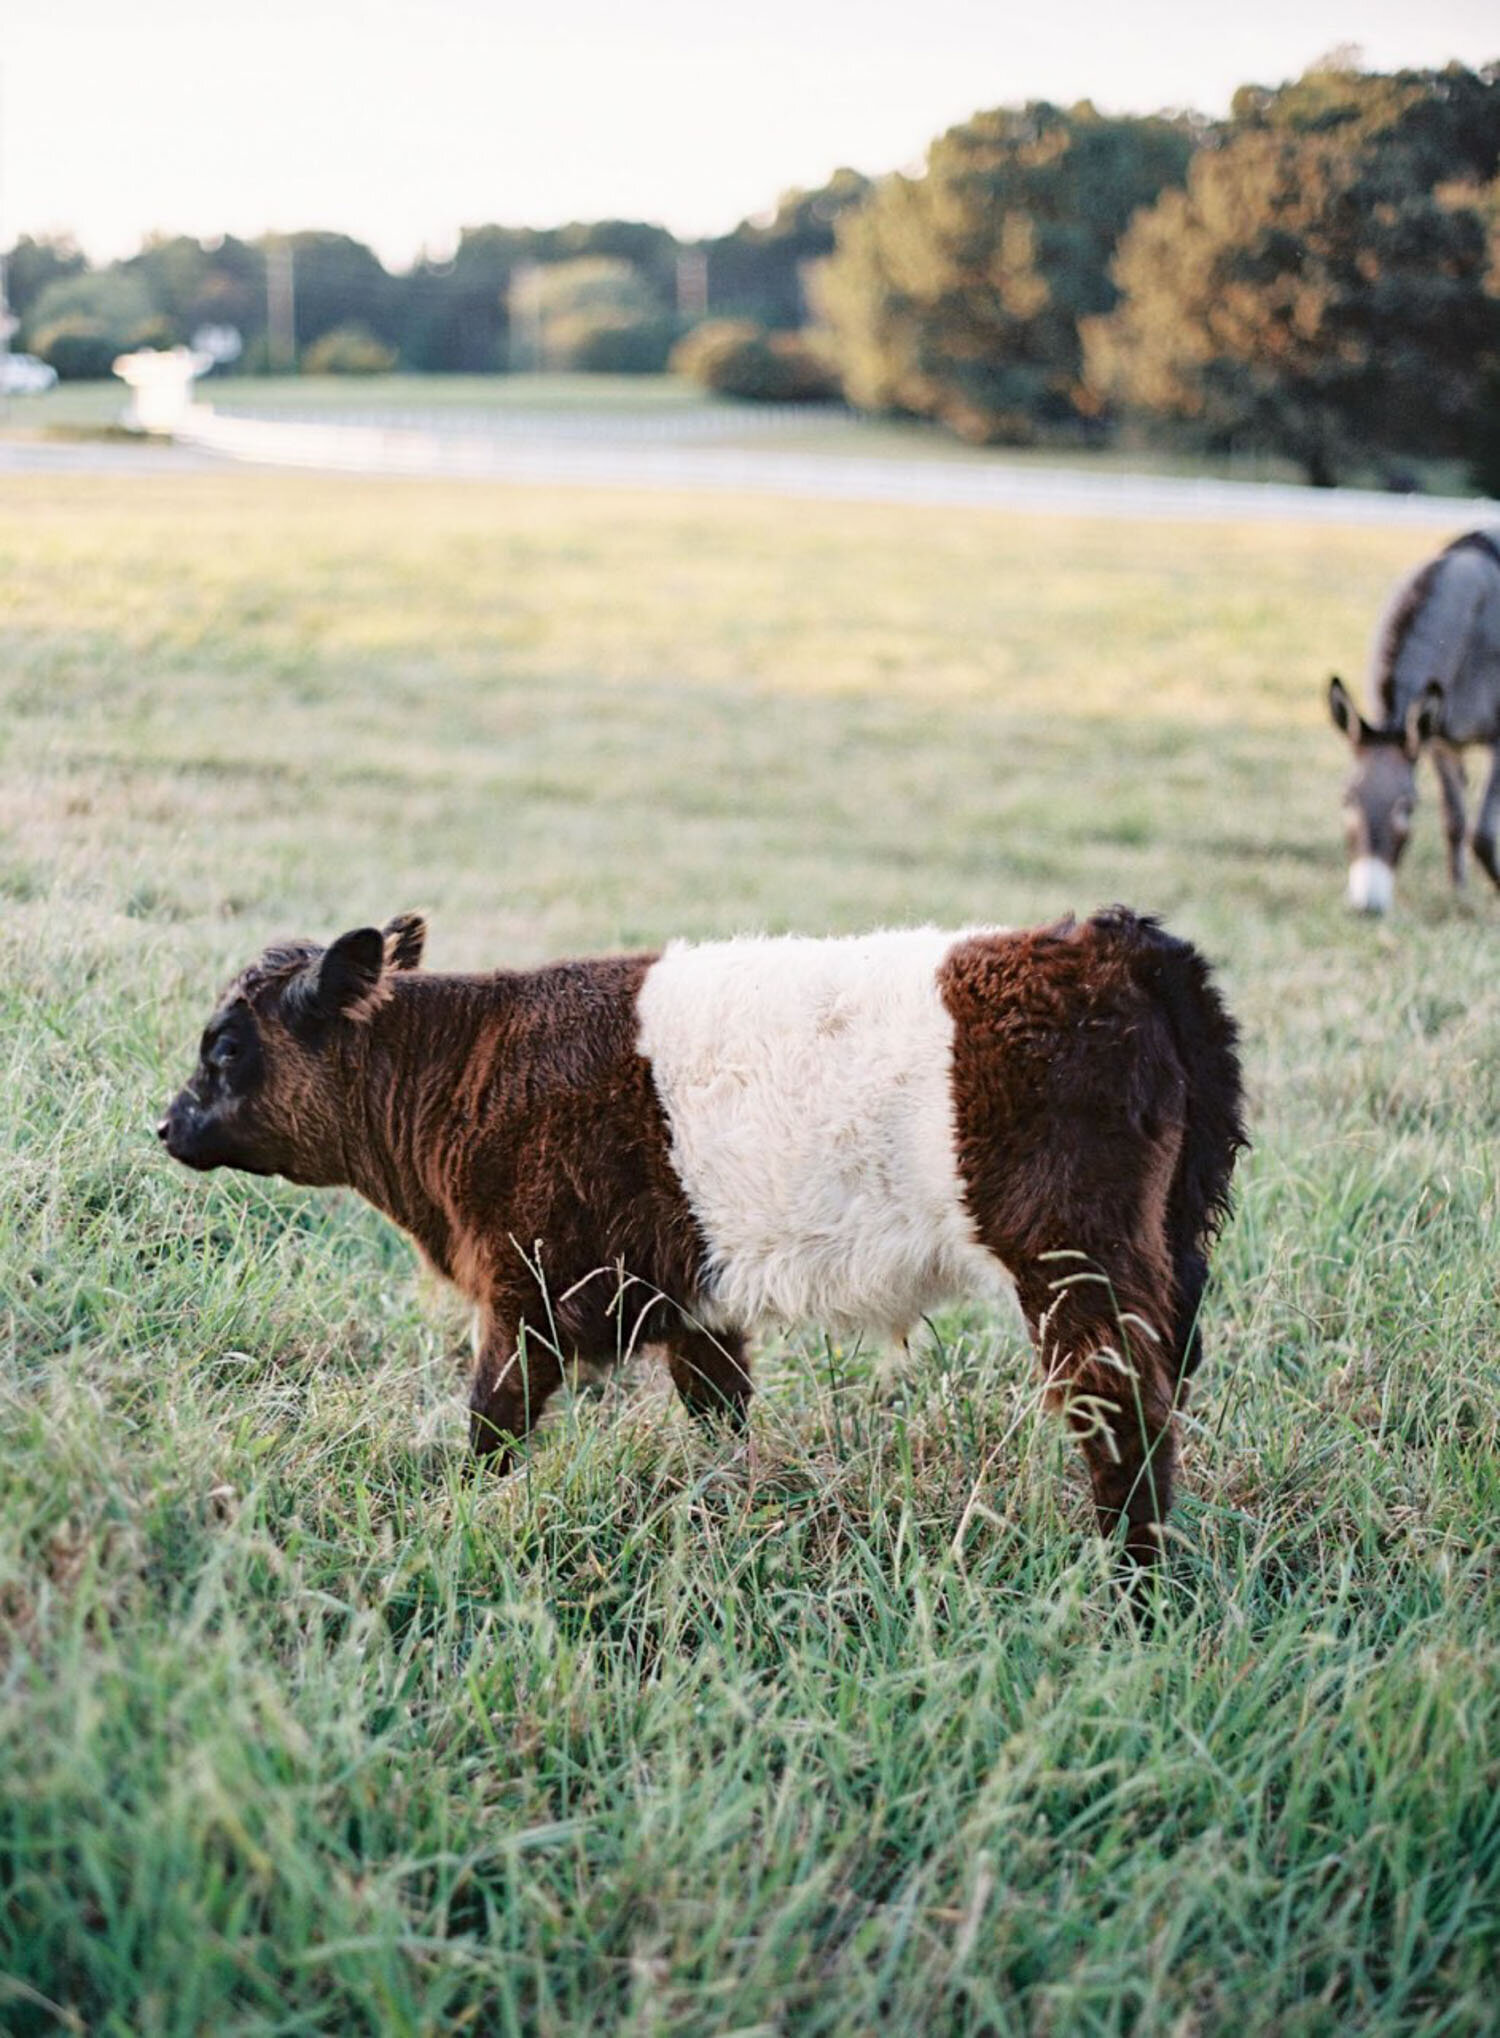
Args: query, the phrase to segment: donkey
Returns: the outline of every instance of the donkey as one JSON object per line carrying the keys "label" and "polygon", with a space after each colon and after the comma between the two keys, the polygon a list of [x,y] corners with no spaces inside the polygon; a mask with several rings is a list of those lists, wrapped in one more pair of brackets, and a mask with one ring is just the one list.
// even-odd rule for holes
{"label": "donkey", "polygon": [[472,1451],[504,1469],[574,1357],[607,1364],[639,1342],[660,1343],[689,1410],[743,1425],[751,1383],[745,1334],[759,1324],[813,1319],[837,1330],[901,1335],[946,1298],[1012,1287],[1039,1346],[1049,1395],[1080,1436],[1103,1532],[1124,1524],[1128,1557],[1153,1562],[1173,1484],[1174,1412],[1200,1356],[1198,1310],[1243,1131],[1235,1028],[1198,953],[1148,919],[1120,910],[1027,932],[905,930],[852,939],[747,938],[472,977],[424,973],[421,918],[270,948],[227,987],[202,1037],[196,1071],[157,1128],[171,1156],[195,1170],[225,1166],[313,1185],[350,1184],[406,1231],[476,1307],[477,1369],[470,1406]]}
{"label": "donkey", "polygon": [[1474,853],[1492,881],[1500,882],[1500,527],[1467,532],[1398,584],[1377,627],[1366,678],[1368,721],[1357,711],[1338,676],[1331,678],[1327,697],[1333,722],[1351,743],[1355,765],[1343,799],[1349,857],[1348,898],[1355,909],[1384,914],[1394,901],[1395,870],[1407,843],[1416,794],[1415,766],[1424,749],[1432,758],[1441,786],[1451,882],[1458,889],[1465,885],[1465,778],[1462,750],[1479,742],[1491,747],[1491,764],[1472,838]]}

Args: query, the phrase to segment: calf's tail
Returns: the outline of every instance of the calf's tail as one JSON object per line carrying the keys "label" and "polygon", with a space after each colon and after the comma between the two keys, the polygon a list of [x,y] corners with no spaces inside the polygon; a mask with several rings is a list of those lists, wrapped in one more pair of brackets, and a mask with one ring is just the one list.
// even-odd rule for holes
{"label": "calf's tail", "polygon": [[1182,1144],[1168,1199],[1168,1224],[1178,1295],[1176,1344],[1179,1378],[1185,1382],[1198,1367],[1202,1354],[1198,1317],[1208,1273],[1208,1252],[1229,1212],[1231,1178],[1237,1156],[1249,1143],[1243,1120],[1243,1091],[1236,1026],[1214,984],[1206,961],[1191,944],[1168,933],[1156,919],[1116,908],[1095,917],[1093,924],[1102,931],[1116,931],[1131,951],[1134,976],[1164,1016],[1186,1084],[1186,1111]]}

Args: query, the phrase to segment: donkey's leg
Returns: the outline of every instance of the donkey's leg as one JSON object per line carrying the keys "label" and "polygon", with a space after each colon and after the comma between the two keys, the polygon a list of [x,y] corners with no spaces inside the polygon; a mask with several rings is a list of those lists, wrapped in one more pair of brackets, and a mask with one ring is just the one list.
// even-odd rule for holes
{"label": "donkey's leg", "polygon": [[1161,1527],[1172,1501],[1176,1449],[1174,1427],[1181,1306],[1166,1268],[1114,1265],[1067,1256],[1032,1267],[1017,1282],[1023,1305],[1037,1343],[1050,1405],[1060,1409],[1085,1453],[1101,1534],[1113,1538],[1123,1522],[1125,1555],[1138,1567],[1151,1567],[1162,1554]]}
{"label": "donkey's leg", "polygon": [[1473,836],[1473,846],[1476,857],[1495,884],[1500,887],[1500,861],[1497,857],[1497,842],[1500,838],[1500,743],[1493,750],[1491,768],[1482,798]]}
{"label": "donkey's leg", "polygon": [[1465,856],[1466,815],[1465,810],[1465,772],[1461,753],[1442,741],[1433,741],[1428,748],[1438,776],[1442,801],[1451,881],[1456,888],[1463,888],[1466,879]]}
{"label": "donkey's leg", "polygon": [[669,1369],[683,1403],[699,1421],[720,1420],[735,1432],[745,1429],[751,1381],[743,1336],[736,1332],[726,1332],[716,1336],[681,1323],[666,1339]]}
{"label": "donkey's leg", "polygon": [[495,1317],[485,1324],[470,1397],[470,1444],[475,1462],[487,1462],[502,1475],[513,1468],[514,1446],[528,1434],[563,1377],[557,1353]]}

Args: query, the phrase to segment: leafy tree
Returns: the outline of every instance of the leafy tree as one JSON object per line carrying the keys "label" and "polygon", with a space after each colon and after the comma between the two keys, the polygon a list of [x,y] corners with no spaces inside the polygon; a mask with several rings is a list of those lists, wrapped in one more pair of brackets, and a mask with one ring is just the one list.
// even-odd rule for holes
{"label": "leafy tree", "polygon": [[713,392],[738,398],[789,403],[831,400],[840,394],[839,382],[822,349],[804,333],[768,330],[748,321],[710,319],[679,341],[670,358],[671,369]]}
{"label": "leafy tree", "polygon": [[117,268],[53,278],[34,299],[22,329],[25,346],[51,364],[63,379],[98,379],[109,376],[115,357],[136,347],[170,345],[171,333],[141,281]]}
{"label": "leafy tree", "polygon": [[70,237],[34,237],[24,234],[4,257],[6,297],[11,311],[24,322],[42,291],[52,282],[85,272],[88,266],[85,256]]}
{"label": "leafy tree", "polygon": [[1107,119],[1085,102],[1068,110],[1037,103],[982,113],[932,144],[923,175],[891,177],[837,223],[837,250],[817,278],[816,297],[850,401],[864,408],[932,416],[974,440],[1027,440],[1046,428],[1078,427],[1092,407],[1081,385],[1080,319],[1110,309],[1116,294],[1107,272],[1118,238],[1133,212],[1183,176],[1193,145],[1193,127],[1176,118]]}
{"label": "leafy tree", "polygon": [[[295,333],[298,351],[341,325],[358,324],[388,344],[400,338],[399,285],[368,246],[341,232],[305,231],[287,236],[293,260]],[[263,263],[273,243],[269,237],[254,244]]]}
{"label": "leafy tree", "polygon": [[595,310],[554,319],[547,328],[548,366],[583,373],[626,374],[662,374],[680,329],[678,321],[666,313],[616,313]]}
{"label": "leafy tree", "polygon": [[395,367],[397,359],[396,351],[360,324],[348,323],[331,329],[322,335],[305,350],[301,362],[302,372],[309,374],[362,375],[387,373]]}
{"label": "leafy tree", "polygon": [[649,223],[619,219],[593,222],[576,222],[535,234],[532,258],[550,267],[595,257],[627,264],[641,280],[653,301],[663,306],[674,301],[679,242],[668,229]]}
{"label": "leafy tree", "polygon": [[871,181],[846,166],[837,170],[827,184],[812,191],[794,189],[782,195],[769,221],[744,220],[730,234],[706,243],[708,301],[717,317],[746,318],[761,326],[786,329],[802,327],[807,317],[807,279],[812,266],[833,254],[837,220],[869,198]]}
{"label": "leafy tree", "polygon": [[661,308],[645,277],[627,260],[594,256],[536,266],[531,282],[536,306],[544,320],[596,311],[647,313]]}
{"label": "leafy tree", "polygon": [[[465,229],[451,260],[421,260],[397,282],[402,356],[409,366],[420,369],[483,372],[505,367],[510,359],[509,304],[512,279],[518,269],[559,264],[597,257],[626,262],[644,281],[658,320],[674,292],[678,243],[666,229],[641,222],[613,220],[538,230],[486,225]],[[636,357],[646,353],[660,366],[672,334],[662,329],[652,337],[638,321],[617,338],[601,333],[597,345]]]}
{"label": "leafy tree", "polygon": [[674,335],[672,320],[644,275],[630,262],[618,257],[592,256],[529,267],[513,285],[511,310],[524,329],[513,335],[513,365],[585,372],[608,366],[635,373],[637,361],[656,371],[663,367]]}
{"label": "leafy tree", "polygon": [[249,340],[264,330],[267,301],[265,258],[261,250],[229,235],[216,243],[202,243],[188,236],[161,236],[148,239],[137,254],[120,265],[124,273],[138,277],[170,328],[174,341],[186,343],[201,326],[231,325]]}
{"label": "leafy tree", "polygon": [[1500,497],[1500,367],[1488,366],[1482,378],[1476,402],[1470,446],[1470,477],[1476,487],[1491,498]]}
{"label": "leafy tree", "polygon": [[1500,70],[1477,74],[1453,69],[1375,77],[1319,69],[1276,94],[1249,87],[1237,96],[1228,133],[1194,159],[1185,189],[1168,191],[1127,231],[1113,270],[1124,302],[1086,330],[1088,380],[1100,399],[1181,424],[1210,442],[1236,438],[1289,453],[1321,485],[1370,447],[1409,452],[1458,450],[1473,415],[1485,367],[1500,346],[1500,303],[1489,284],[1488,231],[1480,196],[1500,162]]}
{"label": "leafy tree", "polygon": [[411,368],[468,373],[496,371],[506,365],[508,338],[508,293],[513,270],[534,258],[537,236],[529,230],[487,225],[464,229],[451,259],[440,261],[424,258],[399,282],[401,356]]}

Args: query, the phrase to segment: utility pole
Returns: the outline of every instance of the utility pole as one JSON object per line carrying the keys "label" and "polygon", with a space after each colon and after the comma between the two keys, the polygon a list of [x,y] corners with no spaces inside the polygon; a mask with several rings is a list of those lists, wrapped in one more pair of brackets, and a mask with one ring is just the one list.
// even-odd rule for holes
{"label": "utility pole", "polygon": [[676,265],[676,306],[679,316],[685,319],[699,320],[707,316],[709,301],[709,266],[707,250],[700,246],[682,248],[678,253]]}
{"label": "utility pole", "polygon": [[267,291],[267,367],[290,373],[296,369],[295,293],[294,251],[290,240],[283,236],[267,239],[265,252]]}

